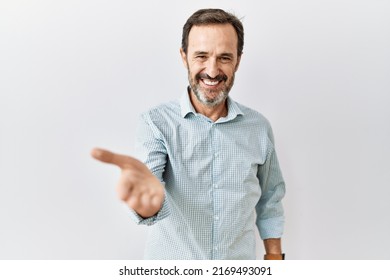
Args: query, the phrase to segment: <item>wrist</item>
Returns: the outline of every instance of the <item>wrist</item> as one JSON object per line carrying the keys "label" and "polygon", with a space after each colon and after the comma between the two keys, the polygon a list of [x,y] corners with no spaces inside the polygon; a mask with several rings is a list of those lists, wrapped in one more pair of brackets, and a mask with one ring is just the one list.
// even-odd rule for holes
{"label": "wrist", "polygon": [[284,260],[285,258],[285,254],[265,254],[264,256],[264,260]]}
{"label": "wrist", "polygon": [[282,253],[281,239],[279,238],[271,238],[263,240],[264,244],[265,252],[266,255],[281,255]]}

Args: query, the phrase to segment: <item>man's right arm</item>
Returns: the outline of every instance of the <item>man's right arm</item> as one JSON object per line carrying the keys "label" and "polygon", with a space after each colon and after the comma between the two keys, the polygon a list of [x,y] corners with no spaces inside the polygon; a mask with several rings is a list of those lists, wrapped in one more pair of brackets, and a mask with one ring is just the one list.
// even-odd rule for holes
{"label": "man's right arm", "polygon": [[152,224],[156,221],[166,217],[169,213],[165,193],[164,183],[162,180],[162,175],[164,171],[166,162],[166,157],[165,148],[161,141],[156,137],[155,133],[148,122],[142,117],[138,125],[137,136],[137,151],[143,162],[129,156],[117,154],[106,150],[94,148],[91,153],[91,156],[100,161],[118,166],[121,170],[121,175],[117,187],[118,196],[135,212],[135,221],[141,224]]}

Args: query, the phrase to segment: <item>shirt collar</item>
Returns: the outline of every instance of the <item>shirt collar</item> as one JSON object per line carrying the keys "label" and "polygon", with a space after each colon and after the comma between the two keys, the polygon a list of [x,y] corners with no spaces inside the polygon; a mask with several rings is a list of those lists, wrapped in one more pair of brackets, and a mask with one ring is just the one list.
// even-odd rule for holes
{"label": "shirt collar", "polygon": [[[225,117],[220,118],[217,122],[219,123],[224,122],[226,122],[234,119],[239,115],[244,115],[244,114],[237,104],[238,103],[234,102],[228,95],[227,101],[228,111],[228,115]],[[182,96],[180,100],[181,114],[181,115],[184,119],[189,114],[197,115],[198,114],[192,104],[190,100],[189,91],[187,90]]]}
{"label": "shirt collar", "polygon": [[192,113],[192,114],[196,115],[197,113],[190,100],[189,93],[188,89],[182,96],[180,100],[181,114],[181,115],[184,119],[188,114]]}

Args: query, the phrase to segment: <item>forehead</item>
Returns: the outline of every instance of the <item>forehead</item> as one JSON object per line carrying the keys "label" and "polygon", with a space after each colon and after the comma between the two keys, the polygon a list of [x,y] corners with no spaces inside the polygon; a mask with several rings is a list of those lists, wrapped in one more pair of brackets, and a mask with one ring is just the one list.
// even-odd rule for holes
{"label": "forehead", "polygon": [[190,31],[188,39],[188,52],[202,51],[209,52],[216,52],[214,51],[237,53],[237,47],[238,39],[237,34],[234,28],[231,24],[215,24],[211,25],[207,25],[193,26]]}

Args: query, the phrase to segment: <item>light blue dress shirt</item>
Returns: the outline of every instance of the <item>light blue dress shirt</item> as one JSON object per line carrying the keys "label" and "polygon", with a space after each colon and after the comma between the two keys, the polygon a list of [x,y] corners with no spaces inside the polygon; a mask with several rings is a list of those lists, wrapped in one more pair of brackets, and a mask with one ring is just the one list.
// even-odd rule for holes
{"label": "light blue dress shirt", "polygon": [[228,115],[214,122],[195,111],[186,92],[180,100],[161,105],[141,115],[137,140],[137,148],[138,156],[162,182],[165,186],[165,200],[161,209],[155,216],[144,219],[132,211],[132,217],[140,224],[151,225],[145,252],[145,259],[256,259],[255,232],[257,226],[262,239],[282,237],[284,221],[282,202],[285,192],[285,187],[275,151],[272,131],[269,122],[259,113],[227,98]]}

